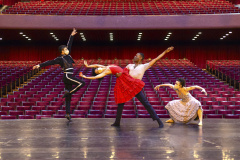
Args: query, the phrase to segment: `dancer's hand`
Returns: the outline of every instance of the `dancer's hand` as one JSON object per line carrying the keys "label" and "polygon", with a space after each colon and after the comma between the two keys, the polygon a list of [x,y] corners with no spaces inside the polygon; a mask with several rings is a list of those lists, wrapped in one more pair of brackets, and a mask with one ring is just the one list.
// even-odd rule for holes
{"label": "dancer's hand", "polygon": [[175,48],[172,46],[168,48],[164,51],[167,53],[173,50]]}
{"label": "dancer's hand", "polygon": [[73,30],[71,34],[73,36],[77,34],[77,32],[75,28],[73,28]]}
{"label": "dancer's hand", "polygon": [[41,66],[37,65],[34,65],[36,66],[33,66],[33,70],[36,69],[37,69]]}
{"label": "dancer's hand", "polygon": [[80,71],[79,76],[85,78],[85,75],[81,74],[83,73],[81,72]]}
{"label": "dancer's hand", "polygon": [[89,67],[87,61],[85,59],[84,62],[85,67],[89,68],[87,67]]}
{"label": "dancer's hand", "polygon": [[153,89],[158,90],[160,90],[158,89],[162,86],[158,85]]}
{"label": "dancer's hand", "polygon": [[207,97],[207,93],[205,89],[202,89],[201,93],[202,91]]}

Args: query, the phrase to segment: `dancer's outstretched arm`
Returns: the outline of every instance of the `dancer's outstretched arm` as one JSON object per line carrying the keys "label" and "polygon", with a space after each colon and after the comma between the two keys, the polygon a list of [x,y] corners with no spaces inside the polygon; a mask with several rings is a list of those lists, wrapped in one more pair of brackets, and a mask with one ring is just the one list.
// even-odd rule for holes
{"label": "dancer's outstretched arm", "polygon": [[162,85],[158,85],[153,89],[158,90],[159,90],[160,87],[165,86],[172,88],[175,86],[171,84],[160,84]]}
{"label": "dancer's outstretched arm", "polygon": [[84,61],[84,63],[85,67],[90,68],[97,68],[102,67],[100,68],[105,68],[107,66],[96,64],[88,65],[87,61]]}
{"label": "dancer's outstretched arm", "polygon": [[70,36],[69,40],[67,44],[67,47],[69,51],[69,55],[71,53],[71,49],[73,41],[74,36],[78,33],[77,32],[75,28],[73,28],[73,30]]}
{"label": "dancer's outstretched arm", "polygon": [[175,47],[170,47],[168,48],[161,54],[156,58],[149,62],[149,66],[151,67],[152,66],[159,60],[167,53],[173,50],[174,48]]}
{"label": "dancer's outstretched arm", "polygon": [[187,91],[193,90],[196,89],[202,90],[200,91],[203,92],[206,96],[207,94],[207,93],[205,89],[199,86],[195,85],[196,86],[186,87]]}
{"label": "dancer's outstretched arm", "polygon": [[37,65],[33,66],[33,69],[37,69],[41,67],[45,67],[51,65],[59,64],[60,62],[60,58],[55,58],[54,60],[50,60]]}
{"label": "dancer's outstretched arm", "polygon": [[83,72],[80,72],[79,76],[84,78],[87,79],[98,79],[102,78],[107,75],[112,74],[111,70],[110,69],[106,69],[105,71],[100,74],[96,75],[98,76],[90,77],[86,77],[86,76],[81,73]]}

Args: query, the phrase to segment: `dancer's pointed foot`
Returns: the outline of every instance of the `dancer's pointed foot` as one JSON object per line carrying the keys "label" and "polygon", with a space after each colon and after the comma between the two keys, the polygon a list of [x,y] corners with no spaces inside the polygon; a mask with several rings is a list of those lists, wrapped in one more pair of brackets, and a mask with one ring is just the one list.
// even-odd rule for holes
{"label": "dancer's pointed foot", "polygon": [[157,119],[158,125],[159,123],[159,128],[163,128],[164,126],[163,122],[159,119]]}
{"label": "dancer's pointed foot", "polygon": [[110,125],[113,126],[119,127],[120,125],[120,123],[114,123]]}
{"label": "dancer's pointed foot", "polygon": [[71,121],[71,115],[70,114],[66,114],[65,117],[66,118],[70,121]]}
{"label": "dancer's pointed foot", "polygon": [[164,122],[168,123],[173,123],[175,122],[171,119],[170,119]]}
{"label": "dancer's pointed foot", "polygon": [[62,98],[66,98],[69,94],[70,96],[70,92],[67,90],[65,90],[65,92],[63,96],[62,97]]}
{"label": "dancer's pointed foot", "polygon": [[202,122],[199,122],[198,125],[201,126],[203,125]]}

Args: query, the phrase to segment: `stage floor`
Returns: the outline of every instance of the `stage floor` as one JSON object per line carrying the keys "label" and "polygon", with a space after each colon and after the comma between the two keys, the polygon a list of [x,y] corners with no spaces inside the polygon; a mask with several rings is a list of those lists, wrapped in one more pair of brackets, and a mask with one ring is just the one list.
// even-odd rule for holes
{"label": "stage floor", "polygon": [[69,159],[88,159],[90,160],[127,159],[131,160],[140,159],[152,160],[157,159],[175,159],[179,160],[198,159],[204,160],[235,159],[240,159],[240,120],[226,119],[204,119],[202,128],[197,125],[169,124],[165,123],[165,127],[161,129],[158,128],[157,122],[154,122],[150,119],[122,119],[122,123],[120,128],[110,126],[114,121],[114,119],[74,119],[69,124],[66,119],[43,119],[41,120],[0,120],[0,159],[17,160],[27,160],[60,159],[64,160]]}

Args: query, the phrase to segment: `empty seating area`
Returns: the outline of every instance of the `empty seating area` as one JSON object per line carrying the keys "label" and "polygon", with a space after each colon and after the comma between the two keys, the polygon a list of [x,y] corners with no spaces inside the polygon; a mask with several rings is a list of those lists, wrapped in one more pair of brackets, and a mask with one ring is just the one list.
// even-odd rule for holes
{"label": "empty seating area", "polygon": [[110,0],[106,1],[98,0],[66,0],[64,1],[43,1],[45,2],[37,1],[23,2],[19,2],[2,12],[2,14],[26,14],[49,15],[174,15],[197,14],[212,14],[235,13],[240,13],[240,9],[236,7],[230,2],[226,0],[217,0],[191,1],[187,0],[179,1],[155,0],[151,1],[145,0]]}
{"label": "empty seating area", "polygon": [[214,60],[210,61],[207,61],[207,67],[210,72],[214,74],[220,79],[223,81],[225,81],[235,88],[239,89],[240,91],[240,60]]}
{"label": "empty seating area", "polygon": [[[189,61],[187,60],[180,60],[173,59],[169,60],[159,60],[156,65],[146,71],[143,80],[145,82],[144,93],[145,94],[160,118],[169,118],[167,111],[164,107],[170,100],[178,99],[176,92],[170,88],[163,87],[158,91],[153,90],[156,85],[166,83],[175,83],[177,78],[185,78],[186,80],[187,86],[198,85],[205,88],[208,93],[207,97],[198,90],[191,91],[191,94],[198,99],[202,103],[204,111],[204,118],[240,118],[240,92],[235,90],[233,88],[199,68]],[[62,81],[63,74],[61,68],[57,66],[53,66],[39,76],[32,80],[26,85],[6,97],[0,99],[0,113],[1,119],[31,119],[54,118],[64,118],[65,110],[65,101],[61,98],[64,93],[64,84]],[[114,88],[116,81],[116,77],[111,75],[104,77],[103,81],[95,80],[86,80],[85,78],[86,85],[72,96],[71,109],[71,114],[73,118],[115,118],[116,116],[117,106],[114,100]],[[124,109],[122,117],[125,118],[149,118],[150,116],[142,104],[135,98],[126,103]],[[110,64],[116,64],[122,67],[124,67],[133,61],[128,60],[88,60],[88,64],[95,64],[96,63],[105,65]],[[78,77],[79,72],[83,72],[84,75],[91,76],[91,69],[84,67],[83,60],[75,60],[76,63],[74,71],[74,75]],[[147,63],[146,59],[143,63]]]}
{"label": "empty seating area", "polygon": [[0,97],[1,97],[8,92],[10,92],[25,81],[30,77],[34,75],[34,73],[32,70],[32,66],[37,64],[40,62],[38,61],[0,61]]}

